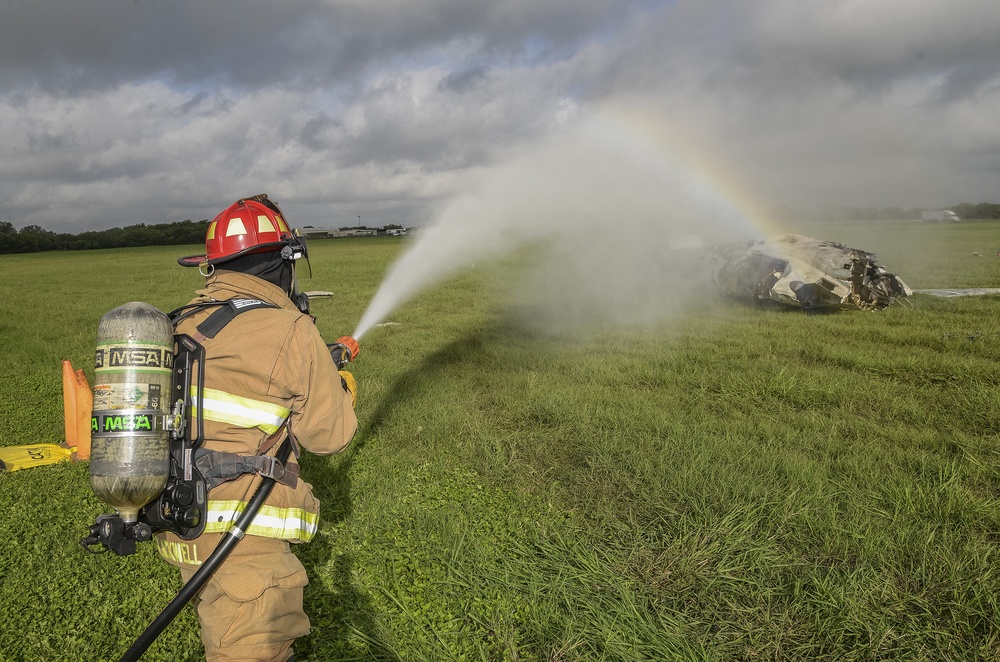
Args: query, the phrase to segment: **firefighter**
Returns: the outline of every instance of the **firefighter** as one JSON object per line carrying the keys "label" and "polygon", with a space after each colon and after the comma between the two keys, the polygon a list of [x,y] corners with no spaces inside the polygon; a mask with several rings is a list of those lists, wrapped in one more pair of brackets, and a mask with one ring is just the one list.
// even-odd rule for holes
{"label": "firefighter", "polygon": [[[180,265],[199,268],[207,281],[191,304],[229,300],[248,309],[233,316],[214,337],[205,337],[196,328],[218,308],[192,306],[193,314],[177,322],[176,332],[197,337],[206,350],[203,401],[204,449],[234,453],[245,456],[272,455],[289,434],[301,449],[323,456],[340,451],[351,441],[358,424],[353,410],[357,390],[351,373],[339,370],[308,312],[307,299],[296,291],[295,260],[305,255],[305,245],[290,229],[277,205],[262,194],[237,201],[212,220],[206,235],[206,255],[179,258]],[[281,662],[294,659],[292,642],[310,631],[310,622],[303,609],[303,587],[308,583],[305,569],[290,549],[290,543],[308,542],[318,530],[319,503],[307,482],[298,477],[298,465],[293,454],[287,462],[286,471],[238,545],[208,581],[195,600],[207,661],[262,660]],[[190,541],[170,533],[157,534],[157,550],[188,581],[216,547],[262,480],[260,475],[245,472],[222,482],[209,491],[206,532]]]}

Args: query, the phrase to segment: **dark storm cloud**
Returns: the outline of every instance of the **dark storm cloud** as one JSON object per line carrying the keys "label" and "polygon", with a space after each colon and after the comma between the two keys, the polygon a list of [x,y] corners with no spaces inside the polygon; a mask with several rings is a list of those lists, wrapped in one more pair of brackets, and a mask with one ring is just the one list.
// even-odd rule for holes
{"label": "dark storm cloud", "polygon": [[342,127],[342,123],[324,112],[320,112],[304,123],[297,139],[307,148],[316,151],[328,149],[335,144],[336,132]]}
{"label": "dark storm cloud", "polygon": [[449,74],[440,81],[438,88],[441,91],[461,93],[471,89],[478,83],[484,81],[487,76],[487,72],[485,68],[481,66],[476,66],[467,69],[453,72]]}
{"label": "dark storm cloud", "polygon": [[370,2],[325,2],[310,0],[282,4],[268,0],[246,0],[222,2],[179,2],[100,0],[67,3],[60,0],[15,0],[5,3],[0,24],[0,80],[4,87],[29,85],[50,89],[92,89],[150,77],[165,77],[185,85],[231,84],[251,88],[275,83],[338,84],[370,69],[374,64],[421,51],[429,45],[455,40],[478,42],[487,51],[520,52],[526,38],[536,36],[557,46],[572,42],[614,18],[627,1],[489,2],[458,2],[453,0]]}
{"label": "dark storm cloud", "polygon": [[771,199],[858,204],[946,205],[1000,196],[996,166],[961,157],[977,150],[1000,151],[1000,133],[990,118],[1000,98],[1000,41],[994,38],[1000,28],[1000,16],[986,0],[965,0],[953,3],[844,0],[836,3],[803,3],[791,0],[733,4],[683,2],[644,25],[602,74],[599,85],[602,97],[633,96],[648,102],[664,123],[676,125],[671,146],[715,155],[744,180],[744,184]]}
{"label": "dark storm cloud", "polygon": [[994,117],[1000,98],[1000,15],[993,0],[845,0],[818,4],[791,0],[550,0],[306,0],[293,3],[253,0],[210,2],[143,0],[6,0],[0,11],[0,220],[76,231],[124,224],[206,218],[239,196],[264,191],[272,193],[297,225],[344,225],[358,217],[406,224],[428,218],[437,206],[461,189],[467,172],[488,167],[510,146],[534,143],[591,105],[650,128],[651,146],[679,163],[723,164],[742,186],[768,201],[919,206],[1000,199],[1000,131]]}

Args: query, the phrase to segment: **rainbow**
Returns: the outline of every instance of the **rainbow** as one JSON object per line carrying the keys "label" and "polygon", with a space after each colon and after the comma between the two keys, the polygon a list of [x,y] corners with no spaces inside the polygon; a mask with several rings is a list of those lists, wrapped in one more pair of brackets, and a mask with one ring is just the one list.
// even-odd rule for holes
{"label": "rainbow", "polygon": [[619,100],[599,106],[596,112],[601,121],[623,138],[641,146],[669,164],[674,169],[681,172],[703,191],[705,198],[711,201],[715,209],[728,217],[730,227],[743,238],[758,239],[785,233],[785,229],[773,218],[772,205],[761,199],[750,189],[744,178],[718,157],[721,152],[693,139],[689,132],[668,122],[647,108],[643,101]]}

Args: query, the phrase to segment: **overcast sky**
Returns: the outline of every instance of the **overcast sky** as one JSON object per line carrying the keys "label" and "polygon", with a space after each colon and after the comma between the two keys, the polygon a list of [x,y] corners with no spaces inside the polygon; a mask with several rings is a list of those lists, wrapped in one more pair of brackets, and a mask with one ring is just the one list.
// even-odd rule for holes
{"label": "overcast sky", "polygon": [[592,112],[605,115],[672,161],[767,204],[941,207],[962,202],[1000,202],[1000,14],[996,0],[303,0],[195,0],[3,0],[0,17],[0,220],[63,232],[211,217],[238,197],[265,191],[281,204],[292,224],[322,226],[426,223],[474,172],[483,173],[512,149],[531,144]]}

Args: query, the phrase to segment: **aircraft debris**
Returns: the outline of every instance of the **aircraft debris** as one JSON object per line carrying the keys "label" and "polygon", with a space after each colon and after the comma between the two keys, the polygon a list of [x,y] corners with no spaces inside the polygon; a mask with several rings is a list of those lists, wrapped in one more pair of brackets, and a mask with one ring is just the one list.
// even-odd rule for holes
{"label": "aircraft debris", "polygon": [[924,294],[941,297],[950,297],[977,296],[985,295],[1000,294],[1000,288],[966,288],[964,289],[921,289],[911,290],[916,294]]}
{"label": "aircraft debris", "polygon": [[890,306],[897,297],[909,296],[913,292],[901,279],[878,265],[875,254],[836,243],[794,234],[787,234],[765,240],[715,246],[715,283],[727,294],[754,304],[774,303],[809,310],[856,308],[864,310],[880,310]]}

